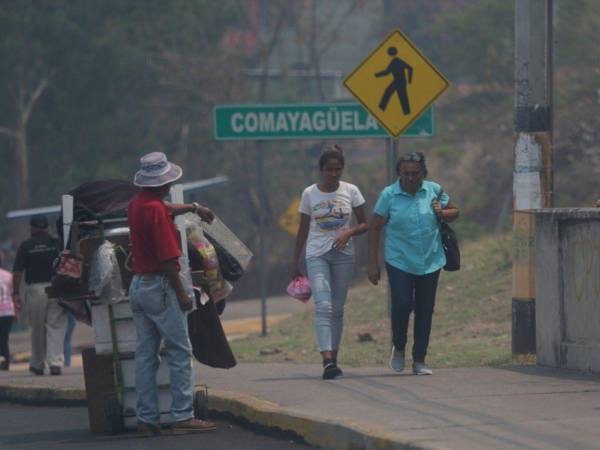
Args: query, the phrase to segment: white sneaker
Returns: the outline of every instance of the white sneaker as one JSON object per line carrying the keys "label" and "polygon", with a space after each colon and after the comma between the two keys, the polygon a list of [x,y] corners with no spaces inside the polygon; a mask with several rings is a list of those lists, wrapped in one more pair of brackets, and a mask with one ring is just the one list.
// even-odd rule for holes
{"label": "white sneaker", "polygon": [[399,373],[403,371],[405,367],[405,356],[404,352],[402,352],[398,355],[396,355],[395,348],[393,345],[391,352],[391,354],[389,362],[389,367],[394,371]]}
{"label": "white sneaker", "polygon": [[433,371],[424,363],[416,362],[418,363],[413,363],[413,374],[416,375],[433,375]]}

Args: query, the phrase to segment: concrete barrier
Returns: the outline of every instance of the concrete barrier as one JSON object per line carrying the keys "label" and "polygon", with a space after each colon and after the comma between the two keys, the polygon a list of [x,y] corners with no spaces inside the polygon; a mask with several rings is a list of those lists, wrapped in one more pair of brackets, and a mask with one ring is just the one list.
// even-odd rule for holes
{"label": "concrete barrier", "polygon": [[537,361],[540,365],[566,368],[596,372],[600,372],[600,208],[554,208],[531,211],[535,214],[536,288],[536,341]]}

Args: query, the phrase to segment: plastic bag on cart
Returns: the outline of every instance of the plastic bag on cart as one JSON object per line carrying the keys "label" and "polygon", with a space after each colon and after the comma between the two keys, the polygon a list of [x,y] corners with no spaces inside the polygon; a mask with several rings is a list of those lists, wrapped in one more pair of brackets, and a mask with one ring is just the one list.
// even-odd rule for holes
{"label": "plastic bag on cart", "polygon": [[252,252],[245,245],[217,216],[213,220],[210,224],[199,220],[199,223],[203,230],[206,236],[215,241],[237,262],[244,272],[253,256]]}
{"label": "plastic bag on cart", "polygon": [[[179,275],[184,289],[189,298],[195,299],[194,289],[192,281],[190,267],[188,258],[182,253],[179,259],[180,268]],[[194,305],[191,311],[195,309],[196,301],[193,302]]]}
{"label": "plastic bag on cart", "polygon": [[230,283],[223,279],[221,279],[220,284],[218,288],[212,290],[209,294],[210,299],[217,304],[218,304],[227,298],[233,291],[233,287]]}
{"label": "plastic bag on cart", "polygon": [[115,245],[108,241],[104,241],[97,249],[91,257],[90,268],[90,273],[88,283],[89,290],[104,301],[115,303],[124,297],[124,293],[122,287],[121,275],[117,259]]}
{"label": "plastic bag on cart", "polygon": [[195,273],[200,274],[198,281],[200,285],[207,293],[213,302],[218,302],[230,295],[233,289],[232,285],[225,280],[222,275],[216,251],[214,247],[204,235],[202,228],[194,221],[186,221],[186,230],[188,242],[188,250],[190,254],[191,268]]}
{"label": "plastic bag on cart", "polygon": [[234,282],[240,279],[243,275],[244,271],[238,262],[222,245],[207,234],[205,236],[215,249],[219,263],[219,266],[224,279],[231,282]]}

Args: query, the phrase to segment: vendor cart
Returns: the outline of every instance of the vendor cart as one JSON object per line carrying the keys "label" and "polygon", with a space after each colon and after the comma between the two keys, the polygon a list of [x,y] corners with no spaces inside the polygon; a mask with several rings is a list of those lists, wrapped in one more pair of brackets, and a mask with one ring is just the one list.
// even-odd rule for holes
{"label": "vendor cart", "polygon": [[[89,323],[94,328],[94,346],[82,352],[90,425],[92,432],[115,434],[136,427],[135,353],[136,339],[135,326],[127,292],[131,278],[129,232],[124,208],[135,193],[135,189],[127,185],[124,193],[122,182],[114,186],[121,201],[115,201],[106,182],[98,182],[105,198],[110,198],[112,203],[109,211],[81,203],[77,190],[63,198],[63,209],[62,222],[65,248],[70,254],[83,260],[82,280],[73,284],[55,283],[48,289],[49,296],[59,298],[60,303],[75,313],[78,319]],[[228,368],[235,366],[235,359],[229,347],[213,304],[211,309],[198,303],[200,309],[188,317],[191,333],[196,332],[198,320],[209,320],[218,337],[214,340],[222,350],[220,359],[214,364],[214,349],[209,361],[199,360],[214,367]],[[161,349],[157,380],[161,425],[169,423],[170,417],[171,396],[168,364]],[[208,411],[208,387],[199,383],[195,388],[194,413],[197,418],[206,419]],[[204,353],[198,349],[198,337],[190,334],[195,357]],[[90,197],[89,190],[94,187],[86,183],[84,191]],[[180,229],[181,235],[185,241],[185,230]],[[182,248],[188,249],[184,240]]]}
{"label": "vendor cart", "polygon": [[[105,371],[110,373],[109,379],[112,381],[102,395],[96,397],[97,404],[89,404],[90,422],[93,431],[107,432],[113,434],[136,427],[136,416],[135,363],[136,332],[128,296],[116,296],[110,294],[110,287],[106,287],[99,297],[91,300],[91,314],[94,333],[94,352],[86,356],[86,361],[90,356],[102,359],[107,366]],[[160,417],[161,424],[167,425],[170,420],[171,392],[168,362],[162,350],[160,354],[160,362],[157,372],[157,382]],[[206,419],[208,408],[208,390],[205,384],[197,384],[195,388],[194,414],[197,418]],[[105,238],[117,252],[121,251],[123,240],[128,237],[128,228],[117,228],[105,232]],[[85,362],[84,364],[87,392],[96,390],[94,373],[88,373]],[[119,271],[129,271],[125,264]],[[120,278],[131,278],[126,275]]]}

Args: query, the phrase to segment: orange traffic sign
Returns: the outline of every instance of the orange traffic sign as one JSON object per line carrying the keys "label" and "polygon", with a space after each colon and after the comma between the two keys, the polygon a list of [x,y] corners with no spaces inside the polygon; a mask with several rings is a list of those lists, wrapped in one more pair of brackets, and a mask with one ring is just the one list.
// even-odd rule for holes
{"label": "orange traffic sign", "polygon": [[395,29],[379,45],[343,82],[348,89],[393,137],[398,137],[434,102],[449,85],[448,81],[404,34]]}
{"label": "orange traffic sign", "polygon": [[298,230],[300,222],[300,214],[299,212],[300,198],[295,198],[288,207],[282,214],[279,218],[278,222],[280,226],[293,236],[295,236]]}

